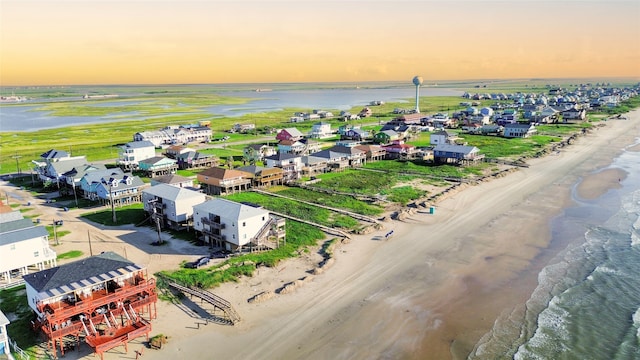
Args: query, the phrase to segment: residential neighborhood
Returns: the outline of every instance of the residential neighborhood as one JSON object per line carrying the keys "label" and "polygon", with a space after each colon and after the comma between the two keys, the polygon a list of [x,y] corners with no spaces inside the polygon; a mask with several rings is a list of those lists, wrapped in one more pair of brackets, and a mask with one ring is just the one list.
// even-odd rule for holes
{"label": "residential neighborhood", "polygon": [[[253,124],[235,123],[230,140],[214,144],[211,125],[204,123],[168,126],[159,130],[133,133],[134,141],[112,145],[118,152],[111,160],[92,161],[91,156],[53,148],[31,159],[32,170],[20,186],[38,189],[41,203],[62,214],[58,217],[87,216],[81,221],[108,231],[125,228],[132,233],[119,235],[132,240],[144,231],[143,241],[158,249],[156,257],[186,247],[189,255],[172,270],[190,273],[220,266],[228,259],[271,252],[295,242],[295,238],[318,231],[322,236],[344,239],[385,229],[417,212],[435,215],[435,204],[462,187],[526,167],[526,159],[558,151],[593,126],[590,115],[626,96],[636,96],[637,91],[614,95],[606,91],[592,92],[588,86],[571,91],[553,88],[545,94],[463,94],[465,105],[452,112],[439,111],[431,113],[391,112],[377,116],[384,103],[371,103],[358,113],[358,121],[347,116],[335,117],[328,111],[319,110],[294,114],[299,121],[282,120],[283,127],[255,136],[259,129]],[[85,263],[58,259],[55,246],[67,233],[64,221],[30,214],[32,204],[20,204],[21,212],[1,204],[0,210],[0,284],[26,283],[29,305],[37,316],[36,326],[46,335],[48,351],[63,354],[70,349],[71,337],[81,334],[95,353],[101,354],[123,344],[121,336],[149,335],[151,318],[155,318],[156,287],[144,264],[137,264],[116,253],[104,252],[85,257],[97,270],[74,274],[85,268]],[[531,150],[504,156],[496,154],[497,142],[504,147],[528,146]],[[128,301],[129,306],[101,302],[101,298],[117,291],[127,294],[117,301]],[[244,260],[227,266],[258,268],[260,263]],[[81,234],[89,240],[104,242],[104,234]],[[90,311],[78,312],[78,302],[92,304]],[[115,315],[129,319],[113,329]],[[306,247],[298,247],[290,253],[304,254]],[[593,102],[595,94],[603,98],[603,102]],[[614,118],[601,116],[601,123]],[[65,277],[54,281],[46,276]],[[7,326],[0,315],[0,327]],[[493,103],[479,107],[489,99]],[[383,239],[389,240],[391,229]]]}

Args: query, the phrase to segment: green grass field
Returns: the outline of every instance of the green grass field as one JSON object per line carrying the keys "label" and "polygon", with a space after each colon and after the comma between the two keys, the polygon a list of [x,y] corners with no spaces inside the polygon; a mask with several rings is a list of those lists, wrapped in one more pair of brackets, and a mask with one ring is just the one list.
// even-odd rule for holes
{"label": "green grass field", "polygon": [[[121,121],[92,124],[25,132],[0,132],[0,174],[14,173],[18,171],[28,173],[32,166],[31,161],[39,159],[41,154],[53,148],[67,151],[74,155],[86,155],[89,161],[101,161],[118,158],[119,145],[132,141],[135,132],[154,130],[170,125],[192,124],[202,120],[210,121],[214,132],[213,139],[229,135],[232,141],[244,141],[264,135],[273,129],[294,126],[304,133],[311,129],[314,121],[292,124],[287,121],[293,113],[299,111],[307,112],[311,109],[288,108],[264,113],[256,113],[233,117],[221,117],[206,111],[207,107],[223,104],[241,106],[251,99],[228,96],[215,95],[208,86],[194,87],[181,86],[161,87],[150,86],[137,88],[112,86],[114,87],[63,87],[47,89],[22,89],[25,93],[19,95],[32,96],[41,99],[62,99],[36,105],[37,109],[57,116],[81,116],[112,117]],[[446,87],[482,93],[527,91],[546,92],[549,80],[532,81],[487,81],[447,82]],[[421,112],[428,114],[438,112],[453,112],[466,108],[459,103],[465,99],[455,96],[422,97],[420,102]],[[386,103],[380,106],[371,106],[373,117],[349,122],[355,124],[383,123],[397,116],[391,112],[396,108],[411,109],[412,99]],[[600,115],[589,114],[589,119],[602,119],[606,115],[618,114],[640,106],[640,100],[637,96],[614,109],[605,109]],[[230,134],[224,133],[236,123],[252,123],[256,125],[257,134]],[[81,100],[82,95],[121,93],[130,92],[126,97],[118,98]],[[223,151],[211,150],[215,154],[221,156],[241,156],[241,150],[233,147]],[[421,146],[428,144],[427,135],[413,140],[414,145]],[[335,128],[344,124],[340,119],[326,119]],[[496,101],[482,100],[480,106],[489,106]],[[570,87],[567,79],[556,84],[565,87]],[[2,105],[3,107],[24,106],[24,103]],[[351,113],[357,113],[363,106],[351,108]],[[336,109],[324,109],[336,113],[340,112]],[[68,100],[67,96],[73,96],[76,100]],[[16,91],[2,88],[1,91]],[[300,84],[300,88],[305,88],[304,84]]]}

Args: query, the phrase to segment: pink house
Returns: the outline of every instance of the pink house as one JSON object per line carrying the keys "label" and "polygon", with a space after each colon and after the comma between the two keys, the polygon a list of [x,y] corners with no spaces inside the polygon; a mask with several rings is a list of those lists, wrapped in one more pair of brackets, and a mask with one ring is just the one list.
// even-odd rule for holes
{"label": "pink house", "polygon": [[300,140],[304,138],[304,134],[301,133],[298,129],[294,128],[285,128],[280,131],[276,136],[276,140],[280,141],[284,140],[288,140],[295,141]]}
{"label": "pink house", "polygon": [[416,147],[412,145],[406,144],[401,140],[394,140],[390,145],[382,146],[382,147],[386,152],[387,158],[392,159],[409,158],[413,158],[418,153]]}

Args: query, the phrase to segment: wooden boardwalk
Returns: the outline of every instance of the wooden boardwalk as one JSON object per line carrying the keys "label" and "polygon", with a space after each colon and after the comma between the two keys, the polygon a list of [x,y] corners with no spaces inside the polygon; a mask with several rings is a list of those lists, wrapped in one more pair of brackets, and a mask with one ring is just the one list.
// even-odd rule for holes
{"label": "wooden boardwalk", "polygon": [[189,295],[195,296],[212,305],[216,308],[221,310],[225,313],[227,321],[232,325],[233,325],[241,320],[240,317],[228,301],[212,293],[205,290],[188,287],[178,284],[174,282],[167,281],[166,284],[171,287]]}
{"label": "wooden boardwalk", "polygon": [[379,221],[371,217],[345,210],[331,207],[324,205],[319,204],[282,195],[258,189],[252,189],[252,191],[269,196],[277,197],[286,199],[322,208],[352,217],[352,218],[370,223],[379,224]]}

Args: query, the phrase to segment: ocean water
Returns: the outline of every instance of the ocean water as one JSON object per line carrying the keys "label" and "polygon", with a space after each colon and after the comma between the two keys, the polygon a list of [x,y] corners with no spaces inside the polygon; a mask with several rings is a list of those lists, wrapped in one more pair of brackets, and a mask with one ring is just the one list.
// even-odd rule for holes
{"label": "ocean water", "polygon": [[468,359],[514,359],[518,360],[539,359],[640,359],[640,152],[624,151],[610,167],[622,168],[629,173],[621,189],[611,190],[596,200],[583,200],[574,193],[574,199],[578,204],[553,221],[552,237],[563,237],[561,243],[566,246],[538,273],[538,285],[527,302],[517,311],[505,314],[495,321],[494,328],[482,338]]}

